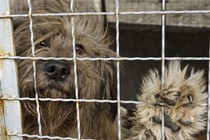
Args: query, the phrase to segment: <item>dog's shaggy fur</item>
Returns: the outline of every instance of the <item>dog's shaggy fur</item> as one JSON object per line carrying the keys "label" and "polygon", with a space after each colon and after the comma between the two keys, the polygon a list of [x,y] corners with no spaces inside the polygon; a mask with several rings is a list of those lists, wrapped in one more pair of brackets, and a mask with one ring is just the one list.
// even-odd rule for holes
{"label": "dog's shaggy fur", "polygon": [[163,90],[161,90],[161,79],[160,75],[156,70],[150,71],[148,75],[144,78],[143,83],[141,89],[142,94],[137,97],[143,103],[137,105],[137,110],[132,120],[134,125],[128,133],[128,139],[155,140],[161,140],[162,128],[161,130],[162,114],[162,107],[164,107],[165,133],[165,139],[170,140],[193,140],[195,135],[200,133],[206,126],[206,117],[207,107],[200,104],[207,103],[207,95],[206,90],[205,81],[203,77],[203,71],[196,71],[193,69],[191,69],[187,66],[182,69],[179,61],[172,61],[169,65],[165,70],[165,79],[164,83]]}
{"label": "dog's shaggy fur", "polygon": [[[64,57],[73,58],[72,44],[72,31],[71,16],[46,16],[42,17],[33,17],[33,25],[35,48],[35,56],[40,57]],[[116,99],[116,65],[115,61],[92,61],[88,60],[82,61],[77,60],[78,91],[80,99],[107,99],[111,100]],[[108,37],[106,32],[103,27],[103,22],[100,16],[92,15],[87,15],[85,16],[74,16],[77,56],[78,57],[88,57],[93,58],[100,57],[104,58],[111,57],[116,57],[116,53],[109,48],[111,42]],[[81,134],[82,138],[101,139],[105,139],[110,140],[117,139],[117,130],[114,124],[115,116],[116,118],[116,104],[106,103],[98,103],[94,102],[90,103],[84,102],[79,102]],[[75,102],[44,101],[40,101],[40,107],[42,130],[43,135],[67,137],[77,137],[77,130],[76,107]],[[73,61],[58,61],[66,64],[70,70],[70,75],[63,80],[58,81],[50,79],[45,72],[45,64],[50,61],[36,60],[37,87],[38,97],[43,98],[54,98],[75,99],[74,68]],[[15,42],[17,54],[19,56],[32,56],[32,51],[30,39],[29,20],[28,18],[19,18],[14,21],[15,25]],[[29,97],[34,98],[35,94],[33,73],[32,60],[18,60],[18,69],[20,93],[21,97]],[[38,134],[37,112],[35,101],[22,101],[23,119],[24,133],[31,134]],[[70,13],[70,3],[66,0],[44,0],[44,3],[39,3],[38,8],[34,7],[33,13]],[[77,2],[79,3],[74,3],[74,12],[94,12],[93,8],[86,4]]]}

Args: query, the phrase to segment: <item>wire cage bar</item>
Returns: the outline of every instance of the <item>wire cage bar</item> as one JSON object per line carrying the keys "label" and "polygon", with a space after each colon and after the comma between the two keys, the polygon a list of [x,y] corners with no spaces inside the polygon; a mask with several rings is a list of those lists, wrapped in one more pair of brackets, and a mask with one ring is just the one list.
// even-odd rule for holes
{"label": "wire cage bar", "polygon": [[[120,104],[120,63],[121,62],[117,61],[117,118],[118,122],[117,120],[118,132],[118,139],[121,140],[121,119]],[[119,0],[116,0],[115,3],[116,7],[115,11],[116,15],[116,49],[117,57],[120,57],[119,50],[120,50],[119,37]]]}
{"label": "wire cage bar", "polygon": [[[161,57],[162,55],[161,60],[161,76],[162,74],[161,79],[161,89],[163,92],[164,88],[164,85],[165,81],[164,76],[165,78],[165,50],[166,44],[165,46],[166,40],[165,42],[166,38],[166,35],[165,37],[166,31],[166,16],[167,15],[163,14],[161,16],[161,26],[162,32],[161,37],[162,35],[161,46],[162,44],[161,48],[162,50]],[[164,134],[165,135],[164,121],[165,123],[164,118],[164,107],[162,107],[162,119],[161,128],[162,132],[161,130],[162,135],[160,136],[162,136],[162,140],[166,139],[165,138]],[[161,10],[164,11],[166,11],[166,0],[162,0],[161,6]]]}
{"label": "wire cage bar", "polygon": [[[75,37],[75,28],[74,17],[71,18],[72,30],[72,41],[73,39],[72,43],[73,51],[73,55],[74,71],[74,75],[75,79],[74,77],[75,89],[75,95],[76,99],[79,99],[78,89],[78,85],[77,70],[76,55],[75,40],[76,40]],[[80,113],[79,106],[79,102],[76,102],[76,110],[77,126],[77,131],[78,139],[81,139],[80,120]],[[71,12],[75,12],[73,10],[74,3],[74,0],[70,0],[70,8]]]}

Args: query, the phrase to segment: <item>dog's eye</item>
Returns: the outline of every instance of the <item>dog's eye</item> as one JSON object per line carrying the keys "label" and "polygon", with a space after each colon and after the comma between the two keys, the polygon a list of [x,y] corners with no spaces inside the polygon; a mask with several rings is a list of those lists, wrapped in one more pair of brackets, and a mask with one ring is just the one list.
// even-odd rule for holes
{"label": "dog's eye", "polygon": [[43,47],[46,47],[47,46],[47,42],[44,40],[40,42],[39,45]]}
{"label": "dog's eye", "polygon": [[84,46],[80,44],[75,44],[75,48],[77,53],[79,54],[83,53],[84,49]]}

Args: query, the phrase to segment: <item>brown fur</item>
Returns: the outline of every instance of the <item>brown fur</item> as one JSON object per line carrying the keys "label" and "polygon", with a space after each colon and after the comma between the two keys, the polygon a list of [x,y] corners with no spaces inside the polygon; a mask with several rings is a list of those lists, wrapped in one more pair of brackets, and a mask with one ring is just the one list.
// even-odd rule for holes
{"label": "brown fur", "polygon": [[[182,70],[180,62],[176,61],[171,61],[169,65],[165,70],[165,79],[164,83],[163,90],[161,90],[161,79],[160,75],[156,70],[149,73],[144,79],[141,89],[142,94],[138,96],[139,101],[142,101],[142,103],[137,105],[137,110],[132,120],[134,125],[128,132],[128,139],[155,140],[161,140],[161,131],[162,107],[164,107],[164,111],[165,127],[164,126],[166,140],[192,140],[196,139],[194,135],[198,134],[206,128],[206,117],[207,107],[200,104],[207,103],[207,97],[205,81],[203,77],[203,71],[196,71],[186,66]],[[187,70],[189,70],[189,74],[187,74]]]}
{"label": "brown fur", "polygon": [[[73,53],[72,49],[71,16],[50,16],[48,17],[33,17],[33,25],[35,48],[35,56],[46,57],[64,57],[73,58]],[[116,98],[116,79],[115,75],[116,63],[113,61],[81,61],[77,60],[77,69],[79,96],[80,99],[107,99],[111,100]],[[82,44],[84,48],[77,53],[77,57],[88,57],[93,58],[100,57],[104,58],[116,56],[115,52],[109,49],[110,41],[106,33],[103,28],[103,22],[99,16],[92,16],[74,16],[75,28],[76,44]],[[79,105],[81,125],[81,134],[82,138],[102,139],[117,139],[116,125],[115,127],[114,122],[116,114],[116,104],[106,103],[89,103],[81,102]],[[40,107],[42,130],[43,135],[67,137],[77,137],[77,131],[76,108],[75,102],[70,102],[40,101]],[[44,72],[44,64],[48,61],[38,60],[36,62],[37,78],[37,90],[39,98],[54,98],[75,99],[74,70],[73,61],[65,61],[68,65],[70,69],[70,74],[68,78],[63,81],[50,81],[46,76]],[[30,38],[29,22],[28,18],[15,19],[15,43],[18,56],[32,56],[32,52]],[[32,60],[18,60],[19,81],[20,93],[21,97],[35,97]],[[38,134],[37,114],[35,101],[22,101],[24,133],[31,134]],[[70,12],[69,3],[67,0],[45,0],[44,3],[39,4],[37,9],[33,10],[33,13],[65,13]],[[74,12],[93,12],[94,10],[89,6],[83,3],[74,3]],[[44,40],[46,41],[46,46],[40,46],[39,43]]]}

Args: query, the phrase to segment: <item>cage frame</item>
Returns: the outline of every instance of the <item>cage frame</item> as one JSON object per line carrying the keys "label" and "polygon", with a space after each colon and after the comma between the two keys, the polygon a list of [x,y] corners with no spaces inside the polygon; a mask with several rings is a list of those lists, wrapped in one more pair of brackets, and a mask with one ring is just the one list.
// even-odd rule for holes
{"label": "cage frame", "polygon": [[[37,112],[39,109],[39,101],[74,101],[77,103],[76,107],[78,111],[79,102],[104,102],[117,103],[118,107],[118,140],[122,139],[121,136],[121,130],[120,103],[132,103],[137,104],[140,102],[132,101],[124,101],[120,99],[120,61],[131,61],[138,60],[143,61],[152,60],[157,61],[161,61],[162,86],[164,82],[164,74],[165,60],[195,60],[209,61],[210,64],[210,57],[165,57],[165,39],[166,25],[165,21],[166,15],[171,14],[209,14],[210,10],[196,10],[174,11],[167,11],[165,5],[166,7],[166,0],[162,0],[162,7],[161,11],[148,11],[126,12],[119,12],[119,0],[115,0],[116,8],[115,12],[110,12],[84,13],[61,13],[57,14],[53,13],[47,14],[32,14],[31,0],[28,0],[29,10],[29,14],[20,14],[14,15],[10,14],[10,8],[9,0],[2,0],[0,3],[0,31],[2,31],[2,34],[0,34],[0,38],[4,39],[4,44],[0,43],[0,82],[0,129],[6,131],[0,131],[0,139],[22,140],[22,136],[39,138],[58,139],[76,139],[74,138],[64,138],[58,137],[42,136],[41,131],[41,127],[40,125],[39,135],[32,135],[22,134],[21,121],[21,113],[20,100],[31,100],[36,101],[37,105]],[[12,29],[12,23],[11,18],[16,17],[29,17],[30,21],[30,30],[32,35],[31,38],[32,48],[34,48],[33,41],[33,33],[32,26],[33,20],[32,18],[36,16],[70,16],[73,15],[77,16],[94,15],[112,15],[116,16],[116,48],[117,58],[76,58],[75,47],[74,27],[72,30],[74,54],[73,58],[51,58],[35,57],[33,49],[33,57],[23,57],[15,56],[15,51],[12,36],[13,36]],[[117,100],[95,100],[97,99],[88,100],[76,98],[77,99],[52,99],[48,98],[42,99],[37,96],[33,99],[29,98],[19,98],[17,79],[17,70],[15,60],[22,60],[20,59],[42,60],[74,60],[74,72],[76,76],[76,60],[89,60],[93,61],[102,60],[106,61],[109,60],[117,60]],[[161,15],[162,53],[161,57],[120,57],[119,50],[120,50],[119,37],[120,36],[119,31],[119,15],[143,15],[145,14],[154,14]],[[209,140],[210,126],[210,93],[208,90],[208,104],[202,104],[208,106],[207,133],[207,140]],[[164,140],[164,125],[162,125],[162,140]],[[71,4],[70,7],[73,12],[73,4],[74,0],[70,0]],[[208,81],[210,81],[210,66],[209,69],[209,74]],[[15,123],[11,123],[14,119],[14,115],[16,119]],[[77,85],[77,81],[75,79],[76,89],[78,89]],[[81,139],[80,133],[78,133],[78,139]],[[164,117],[162,117],[162,124],[164,124]],[[80,127],[78,123],[78,132],[80,132]],[[74,25],[74,20],[72,17],[72,25]],[[76,97],[78,97],[78,91],[76,91]],[[35,61],[33,65],[35,71]],[[33,76],[36,77],[36,71]],[[210,91],[210,82],[208,88]],[[14,85],[14,88],[11,88],[11,85]],[[79,110],[76,115],[79,116]],[[79,122],[79,117],[77,117],[78,122]],[[165,112],[163,108],[162,113]],[[40,123],[40,120],[37,121]]]}

